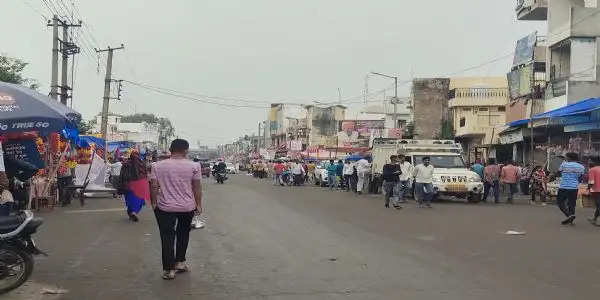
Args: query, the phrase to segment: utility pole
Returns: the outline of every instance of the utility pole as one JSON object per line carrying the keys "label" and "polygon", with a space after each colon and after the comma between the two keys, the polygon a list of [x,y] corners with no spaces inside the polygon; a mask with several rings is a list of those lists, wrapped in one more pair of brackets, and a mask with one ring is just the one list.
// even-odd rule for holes
{"label": "utility pole", "polygon": [[267,148],[267,130],[266,132],[267,125],[267,121],[263,121],[263,147],[266,148]]}
{"label": "utility pole", "polygon": [[340,106],[342,103],[342,99],[341,90],[342,89],[338,88],[338,99]]}
{"label": "utility pole", "polygon": [[371,72],[371,74],[377,75],[388,78],[394,79],[395,90],[394,97],[392,101],[392,103],[394,106],[394,115],[393,113],[394,128],[398,128],[397,112],[398,96],[398,77],[396,76],[385,75],[385,74],[375,72]]}
{"label": "utility pole", "polygon": [[119,50],[124,49],[124,45],[122,43],[121,46],[117,48],[111,48],[110,46],[105,49],[95,49],[97,53],[104,52],[108,52],[104,92],[102,110],[101,130],[102,138],[104,139],[105,145],[104,158],[106,162],[107,155],[107,127],[109,107],[111,85],[112,79],[112,68],[113,54],[114,50]]}
{"label": "utility pole", "polygon": [[258,153],[261,145],[261,128],[262,122],[259,122],[258,124],[258,128],[257,143],[256,150]]}
{"label": "utility pole", "polygon": [[[58,57],[59,51],[62,55],[61,88],[60,96],[61,94],[60,100],[63,105],[67,105],[67,100],[69,97],[69,90],[71,89],[68,85],[68,58],[70,55],[74,55],[80,52],[80,48],[69,40],[68,29],[71,27],[81,27],[81,21],[77,24],[71,24],[66,21],[60,20],[58,16],[54,14],[52,21],[49,21],[47,26],[53,26],[53,38],[52,61],[51,89],[50,94],[51,98],[58,100]],[[58,26],[62,27],[62,41],[58,36]]]}
{"label": "utility pole", "polygon": [[58,26],[59,20],[57,15],[54,14],[51,25],[49,20],[48,26],[52,26],[53,30],[52,65],[51,84],[50,97],[56,101],[58,97],[58,57],[59,49]]}

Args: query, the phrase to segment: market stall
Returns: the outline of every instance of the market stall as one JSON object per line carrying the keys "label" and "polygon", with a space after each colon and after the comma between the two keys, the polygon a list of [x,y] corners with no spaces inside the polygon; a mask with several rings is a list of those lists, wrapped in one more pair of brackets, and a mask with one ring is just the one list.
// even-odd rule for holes
{"label": "market stall", "polygon": [[[79,113],[27,87],[8,83],[0,82],[0,139],[3,144],[5,160],[15,162],[6,166],[6,172],[10,180],[13,194],[17,195],[16,199],[18,208],[31,208],[32,204],[38,208],[43,205],[53,207],[57,204],[59,197],[59,183],[60,179],[72,177],[71,171],[74,167],[71,142],[77,139],[77,125],[81,118]],[[23,168],[36,171],[33,177],[25,178],[14,174],[20,173],[14,168]],[[27,193],[22,190],[16,190],[22,187]]]}

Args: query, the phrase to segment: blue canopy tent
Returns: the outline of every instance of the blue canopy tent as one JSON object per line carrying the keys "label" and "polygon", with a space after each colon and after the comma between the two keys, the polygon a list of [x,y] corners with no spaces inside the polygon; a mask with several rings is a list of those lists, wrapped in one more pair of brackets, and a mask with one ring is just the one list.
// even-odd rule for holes
{"label": "blue canopy tent", "polygon": [[79,113],[56,101],[27,87],[4,82],[0,82],[0,134],[9,133],[16,133],[32,131],[36,131],[45,136],[53,132],[63,132],[64,129],[76,129],[81,117]]}
{"label": "blue canopy tent", "polygon": [[[600,98],[591,98],[582,101],[553,110],[543,113],[534,115],[532,119],[537,120],[553,118],[562,118],[572,116],[579,115],[591,112],[600,109]],[[518,127],[526,125],[531,122],[530,119],[523,119],[508,123],[507,125],[511,127]]]}

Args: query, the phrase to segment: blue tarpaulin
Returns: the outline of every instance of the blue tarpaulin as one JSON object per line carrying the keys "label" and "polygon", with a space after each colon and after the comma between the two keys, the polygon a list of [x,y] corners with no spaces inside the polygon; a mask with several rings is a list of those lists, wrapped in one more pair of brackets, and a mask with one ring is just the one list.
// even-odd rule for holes
{"label": "blue tarpaulin", "polygon": [[[544,113],[538,114],[533,116],[533,120],[564,117],[580,114],[587,113],[596,110],[600,110],[600,98],[591,98],[582,101],[553,110]],[[516,127],[530,123],[530,119],[522,119],[524,120],[519,120],[508,123],[508,125],[512,127]]]}
{"label": "blue tarpaulin", "polygon": [[104,149],[104,139],[95,137],[93,136],[79,136],[79,138],[77,142],[76,143],[78,147],[86,148],[90,146],[91,144],[95,144],[98,148]]}

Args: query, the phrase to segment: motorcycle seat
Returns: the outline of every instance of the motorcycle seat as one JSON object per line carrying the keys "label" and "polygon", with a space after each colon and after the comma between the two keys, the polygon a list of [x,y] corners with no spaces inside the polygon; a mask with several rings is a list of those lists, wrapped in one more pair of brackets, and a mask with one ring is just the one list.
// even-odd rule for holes
{"label": "motorcycle seat", "polygon": [[4,234],[9,233],[13,231],[20,225],[25,221],[26,217],[24,214],[18,214],[20,215],[16,215],[6,216],[0,217],[0,233]]}

